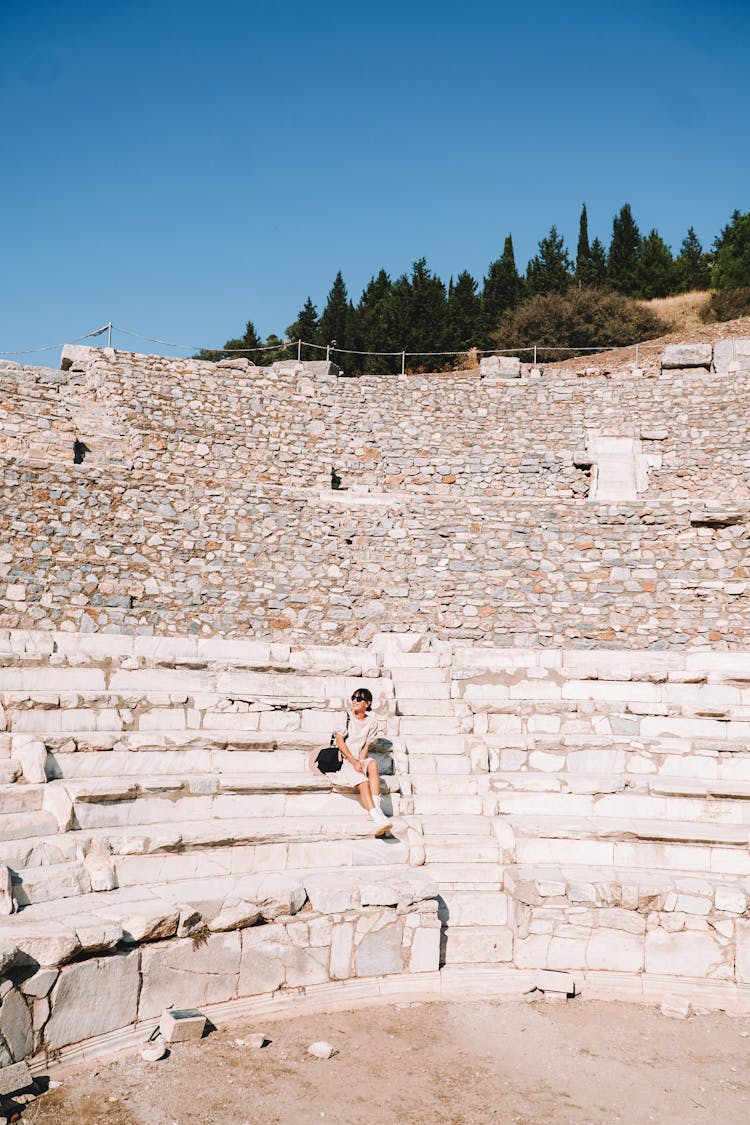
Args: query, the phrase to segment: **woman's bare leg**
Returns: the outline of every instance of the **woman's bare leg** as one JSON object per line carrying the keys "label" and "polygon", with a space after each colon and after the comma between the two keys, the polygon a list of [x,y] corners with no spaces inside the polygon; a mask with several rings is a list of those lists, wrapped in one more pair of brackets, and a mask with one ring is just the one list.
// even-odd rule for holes
{"label": "woman's bare leg", "polygon": [[358,789],[360,800],[365,810],[369,811],[374,808],[374,804],[369,781],[363,781],[358,787]]}
{"label": "woman's bare leg", "polygon": [[370,792],[374,804],[379,805],[378,799],[380,795],[380,783],[379,770],[376,760],[367,758],[366,762],[367,766],[367,775],[369,780]]}

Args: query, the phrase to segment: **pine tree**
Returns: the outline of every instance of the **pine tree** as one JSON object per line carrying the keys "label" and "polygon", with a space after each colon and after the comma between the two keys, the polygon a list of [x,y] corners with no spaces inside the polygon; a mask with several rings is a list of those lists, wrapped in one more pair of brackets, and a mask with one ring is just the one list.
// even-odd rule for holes
{"label": "pine tree", "polygon": [[524,284],[516,268],[512,236],[508,235],[505,239],[501,258],[491,263],[487,275],[484,280],[481,298],[481,312],[480,339],[478,343],[485,347],[491,344],[490,334],[495,331],[503,313],[517,305],[523,296]]}
{"label": "pine tree", "polygon": [[[404,346],[407,351],[415,352],[422,351],[426,353],[438,351],[444,348],[447,335],[447,296],[445,286],[440,278],[432,274],[427,266],[426,259],[422,258],[414,263],[409,281],[409,290],[407,302],[409,313],[408,327]],[[414,366],[419,366],[424,362],[419,355],[414,357]]]}
{"label": "pine tree", "polygon": [[613,221],[613,229],[608,258],[608,281],[613,289],[626,295],[635,295],[638,290],[638,254],[640,243],[640,233],[632,215],[630,204],[625,204]]}
{"label": "pine tree", "polygon": [[[369,352],[388,351],[396,352],[401,345],[394,335],[393,310],[390,301],[392,289],[391,279],[385,270],[381,269],[376,277],[373,277],[363,291],[355,311],[357,329],[356,336],[360,350]],[[385,374],[395,370],[395,360],[388,356],[367,356],[356,358],[356,368],[368,374]]]}
{"label": "pine tree", "polygon": [[679,291],[686,292],[697,290],[705,290],[709,288],[711,279],[711,269],[708,255],[704,253],[702,245],[692,225],[688,230],[687,234],[681,245],[680,253],[675,262]]}
{"label": "pine tree", "polygon": [[449,289],[447,303],[447,346],[456,350],[467,350],[478,343],[481,312],[481,303],[477,291],[477,283],[470,273],[463,271],[458,277],[455,285],[451,282]]}
{"label": "pine tree", "polygon": [[564,292],[569,286],[571,279],[571,263],[562,236],[558,235],[557,228],[553,224],[548,235],[539,242],[538,253],[527,265],[527,287],[530,294],[534,295],[552,292]]}
{"label": "pine tree", "polygon": [[742,214],[736,209],[730,223],[723,230],[715,242],[716,258],[711,277],[712,286],[717,289],[750,287],[750,213]]}
{"label": "pine tree", "polygon": [[637,295],[644,299],[664,297],[675,291],[677,280],[674,261],[670,250],[656,230],[652,229],[648,235],[641,238],[639,246],[637,272]]}
{"label": "pine tree", "polygon": [[607,253],[604,247],[604,243],[599,241],[599,239],[595,239],[591,244],[588,257],[591,274],[590,287],[594,289],[604,289],[607,283]]}
{"label": "pine tree", "polygon": [[[303,307],[298,314],[297,318],[286,330],[288,339],[292,341],[300,340],[308,344],[318,344],[320,326],[316,308],[309,296],[308,296]],[[318,349],[308,348],[307,352],[314,353],[311,358],[319,358]],[[306,350],[303,345],[302,352]]]}
{"label": "pine tree", "polygon": [[260,364],[267,362],[263,353],[256,350],[262,346],[252,321],[247,321],[243,337],[228,339],[221,350],[202,349],[198,354],[198,358],[215,362],[227,358],[246,358],[252,362]]}
{"label": "pine tree", "polygon": [[320,318],[319,337],[321,345],[334,345],[339,349],[345,349],[350,346],[349,331],[351,316],[347,292],[341,271],[339,270],[329,293],[326,306]]}
{"label": "pine tree", "polygon": [[607,253],[605,247],[599,239],[595,237],[590,247],[589,263],[591,276],[590,287],[600,289],[605,288],[607,284],[608,272]]}
{"label": "pine tree", "polygon": [[582,208],[579,225],[579,233],[576,258],[575,273],[575,279],[580,287],[591,287],[595,286],[595,280],[588,234],[587,208],[584,202]]}

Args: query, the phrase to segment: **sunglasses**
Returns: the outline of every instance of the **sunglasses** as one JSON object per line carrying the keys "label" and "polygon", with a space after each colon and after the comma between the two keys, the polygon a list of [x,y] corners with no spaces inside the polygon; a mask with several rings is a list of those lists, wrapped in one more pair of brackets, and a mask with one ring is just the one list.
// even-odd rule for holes
{"label": "sunglasses", "polygon": [[369,697],[359,693],[355,693],[352,697],[352,702],[361,702],[359,701],[369,702]]}

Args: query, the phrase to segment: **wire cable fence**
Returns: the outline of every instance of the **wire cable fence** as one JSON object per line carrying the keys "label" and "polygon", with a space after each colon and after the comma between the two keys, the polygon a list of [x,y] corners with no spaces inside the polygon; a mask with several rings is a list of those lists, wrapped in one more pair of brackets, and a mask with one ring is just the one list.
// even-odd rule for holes
{"label": "wire cable fence", "polygon": [[245,348],[210,347],[196,344],[182,344],[146,335],[108,323],[81,336],[58,343],[20,350],[0,350],[0,356],[12,357],[39,354],[59,349],[68,344],[79,344],[107,333],[107,347],[111,347],[113,333],[176,350],[203,354],[249,356],[271,352],[290,352],[293,359],[296,349],[296,359],[301,361],[303,347],[325,353],[325,358],[330,361],[332,356],[355,356],[361,358],[381,358],[400,359],[401,374],[406,374],[407,360],[466,356],[470,352],[478,357],[531,355],[532,366],[536,367],[540,356],[548,353],[578,355],[634,350],[634,367],[638,368],[640,343],[622,344],[604,344],[593,346],[568,346],[541,344],[498,347],[487,349],[472,346],[455,349],[414,351],[403,349],[384,351],[369,351],[338,347],[335,340],[326,345],[304,340],[280,340],[274,343]]}

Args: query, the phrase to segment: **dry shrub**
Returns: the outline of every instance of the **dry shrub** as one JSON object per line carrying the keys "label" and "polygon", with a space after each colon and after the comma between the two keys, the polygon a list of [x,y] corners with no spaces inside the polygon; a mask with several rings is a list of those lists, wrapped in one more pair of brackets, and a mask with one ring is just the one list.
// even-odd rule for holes
{"label": "dry shrub", "polygon": [[665,323],[671,332],[686,332],[700,328],[704,320],[704,314],[709,302],[710,294],[706,291],[696,291],[638,302],[645,308],[649,310]]}
{"label": "dry shrub", "polygon": [[[584,288],[572,288],[564,293],[551,293],[532,297],[504,315],[494,336],[499,348],[510,350],[539,346],[539,361],[563,360],[592,349],[603,351],[652,339],[665,334],[668,325],[637,301],[619,294]],[[566,348],[563,352],[544,349]]]}
{"label": "dry shrub", "polygon": [[740,287],[731,289],[724,289],[712,292],[702,318],[706,323],[717,322],[723,322],[750,315],[750,287]]}

